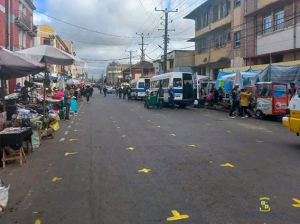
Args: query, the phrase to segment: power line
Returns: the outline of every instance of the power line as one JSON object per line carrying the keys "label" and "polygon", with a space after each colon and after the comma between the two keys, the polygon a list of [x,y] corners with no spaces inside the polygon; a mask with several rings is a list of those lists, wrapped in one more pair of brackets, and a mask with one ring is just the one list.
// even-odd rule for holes
{"label": "power line", "polygon": [[98,33],[102,35],[114,37],[121,38],[129,38],[133,39],[137,37],[118,36],[120,35],[118,35],[110,34],[98,31],[93,30],[86,28],[76,25],[72,24],[62,20],[46,14],[41,12],[37,10],[35,10],[35,11],[48,17],[58,21],[69,25],[77,28],[85,30],[91,32]]}

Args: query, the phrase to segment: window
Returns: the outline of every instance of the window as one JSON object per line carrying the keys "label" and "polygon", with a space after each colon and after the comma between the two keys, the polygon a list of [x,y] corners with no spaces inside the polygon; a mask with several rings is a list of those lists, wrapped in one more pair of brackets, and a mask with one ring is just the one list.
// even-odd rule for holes
{"label": "window", "polygon": [[21,30],[19,30],[19,45],[20,47],[23,46],[23,31]]}
{"label": "window", "polygon": [[280,30],[284,28],[284,10],[279,10],[281,11],[277,11],[275,14],[275,30]]}
{"label": "window", "polygon": [[240,47],[241,43],[241,31],[237,31],[239,32],[235,32],[234,35],[234,39],[235,47]]}
{"label": "window", "polygon": [[164,88],[168,88],[169,86],[169,79],[165,79],[163,80],[162,81],[162,87]]}
{"label": "window", "polygon": [[174,68],[174,61],[170,61],[170,65],[169,63],[170,69],[172,69]]}
{"label": "window", "polygon": [[226,42],[227,42],[226,38],[226,34],[225,30],[223,31],[221,31],[220,34],[220,44],[221,48],[222,46],[226,46]]}
{"label": "window", "polygon": [[201,53],[206,52],[207,48],[206,44],[207,42],[206,38],[203,38],[199,40],[198,45],[198,53]]}
{"label": "window", "polygon": [[214,35],[214,44],[215,48],[219,48],[220,47],[219,38],[219,33],[218,33]]}
{"label": "window", "polygon": [[180,78],[174,78],[173,81],[173,87],[180,87],[178,88],[182,87],[182,79]]}
{"label": "window", "polygon": [[208,13],[205,13],[203,16],[203,28],[208,26]]}
{"label": "window", "polygon": [[221,4],[221,16],[220,17],[222,18],[227,16],[228,15],[228,11],[227,0],[224,0]]}
{"label": "window", "polygon": [[144,88],[145,86],[146,85],[142,82],[139,82],[138,84],[138,88]]}
{"label": "window", "polygon": [[271,14],[267,14],[269,15],[264,16],[263,21],[263,34],[266,34],[271,32],[272,30],[272,19]]}
{"label": "window", "polygon": [[196,30],[198,30],[202,29],[202,21],[200,16],[197,17]]}
{"label": "window", "polygon": [[217,21],[219,18],[219,6],[214,6],[213,9],[213,22]]}
{"label": "window", "polygon": [[234,4],[236,8],[237,7],[240,6],[241,2],[241,0],[234,0]]}

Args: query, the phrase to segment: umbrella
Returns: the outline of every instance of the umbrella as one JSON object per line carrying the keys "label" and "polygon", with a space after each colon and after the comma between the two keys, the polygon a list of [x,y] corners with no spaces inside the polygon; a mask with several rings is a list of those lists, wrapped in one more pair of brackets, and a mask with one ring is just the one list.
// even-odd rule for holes
{"label": "umbrella", "polygon": [[[38,74],[33,77],[33,81],[36,82],[40,82],[40,83],[44,81],[45,77],[46,76],[42,73],[40,73]],[[50,81],[57,82],[58,78],[56,75],[56,77],[51,74],[49,76]]]}
{"label": "umbrella", "polygon": [[5,49],[4,47],[0,46],[0,79],[5,80],[16,78],[18,78],[26,76],[30,74],[36,74],[46,69],[44,65],[32,60],[25,58]]}
{"label": "umbrella", "polygon": [[83,63],[83,61],[77,58],[72,55],[65,52],[52,46],[46,45],[41,45],[34,47],[30,48],[20,51],[16,52],[17,54],[25,56],[25,57],[33,60],[36,61],[49,64],[62,65],[71,65],[76,62],[81,63]]}
{"label": "umbrella", "polygon": [[[47,64],[66,65],[71,65],[75,63],[75,62],[82,63],[83,63],[83,61],[77,58],[72,55],[65,52],[52,46],[46,45],[42,45],[30,48],[20,51],[17,52],[17,54],[23,55],[27,58],[29,58],[36,61],[45,63],[46,65],[47,68]],[[45,85],[44,88],[44,106],[43,104],[44,110],[44,117],[45,115],[45,94],[46,96]],[[45,71],[45,75],[44,84],[47,76],[47,74]]]}

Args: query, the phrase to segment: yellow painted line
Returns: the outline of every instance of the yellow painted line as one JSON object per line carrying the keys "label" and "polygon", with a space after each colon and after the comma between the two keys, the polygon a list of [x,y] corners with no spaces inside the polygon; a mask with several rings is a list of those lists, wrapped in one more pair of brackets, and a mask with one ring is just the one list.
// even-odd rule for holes
{"label": "yellow painted line", "polygon": [[226,167],[235,167],[233,165],[229,163],[224,163],[226,164],[222,164],[219,166]]}
{"label": "yellow painted line", "polygon": [[78,153],[79,152],[69,152],[71,153],[67,152],[66,151],[65,156],[72,155],[74,155]]}
{"label": "yellow painted line", "polygon": [[172,210],[173,217],[171,217],[167,218],[167,221],[175,221],[183,219],[186,219],[190,217],[187,215],[181,215],[178,211],[174,210]]}
{"label": "yellow painted line", "polygon": [[174,134],[168,134],[171,136],[177,136]]}
{"label": "yellow painted line", "polygon": [[197,146],[193,144],[191,144],[187,146],[191,147],[195,147]]}
{"label": "yellow painted line", "polygon": [[54,177],[52,181],[55,182],[61,180],[62,180],[62,178]]}
{"label": "yellow painted line", "polygon": [[72,141],[78,141],[80,139],[70,139],[69,141],[71,142]]}
{"label": "yellow painted line", "polygon": [[137,148],[131,147],[129,147],[125,149],[130,150],[132,151],[136,149]]}
{"label": "yellow painted line", "polygon": [[39,219],[38,218],[35,222],[35,224],[41,224],[41,220]]}
{"label": "yellow painted line", "polygon": [[38,214],[38,212],[36,211],[34,212],[32,213],[34,214]]}
{"label": "yellow painted line", "polygon": [[143,169],[137,171],[139,172],[148,173],[152,170],[150,169],[143,168]]}
{"label": "yellow painted line", "polygon": [[258,143],[263,143],[265,141],[261,141],[257,140]]}
{"label": "yellow painted line", "polygon": [[293,198],[291,199],[297,203],[298,204],[292,204],[293,208],[294,207],[300,208],[300,200],[295,198]]}

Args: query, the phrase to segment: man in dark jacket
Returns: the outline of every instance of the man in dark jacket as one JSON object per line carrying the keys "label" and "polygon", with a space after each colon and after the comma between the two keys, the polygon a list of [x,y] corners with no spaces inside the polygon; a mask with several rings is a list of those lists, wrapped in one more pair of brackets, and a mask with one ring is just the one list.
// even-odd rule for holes
{"label": "man in dark jacket", "polygon": [[158,104],[160,109],[164,108],[163,107],[164,101],[164,91],[162,87],[162,85],[160,85],[160,86],[157,93],[158,99]]}
{"label": "man in dark jacket", "polygon": [[230,108],[229,118],[236,118],[233,116],[233,112],[237,109],[238,109],[239,115],[242,116],[240,102],[240,98],[239,89],[238,91],[239,86],[237,83],[232,90],[231,93],[232,101],[231,110]]}
{"label": "man in dark jacket", "polygon": [[173,85],[170,85],[169,92],[168,90],[169,96],[169,103],[170,103],[173,110],[175,110],[176,109],[174,101],[175,95],[173,87]]}
{"label": "man in dark jacket", "polygon": [[131,93],[132,91],[130,86],[128,86],[127,89],[127,97],[128,101],[131,100],[132,100],[131,97]]}

